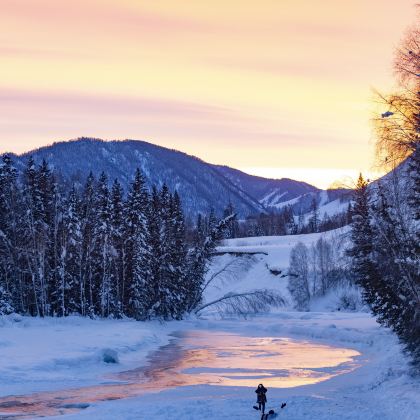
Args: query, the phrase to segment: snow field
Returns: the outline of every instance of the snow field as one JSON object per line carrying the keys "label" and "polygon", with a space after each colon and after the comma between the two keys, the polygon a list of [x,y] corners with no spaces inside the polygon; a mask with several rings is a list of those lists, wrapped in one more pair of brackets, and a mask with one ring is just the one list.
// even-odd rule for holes
{"label": "snow field", "polygon": [[173,327],[156,322],[144,323],[128,320],[94,320],[77,316],[65,318],[33,318],[12,315],[0,317],[0,396],[28,393],[65,387],[85,386],[106,380],[105,375],[142,364],[150,351],[168,342],[168,333]]}

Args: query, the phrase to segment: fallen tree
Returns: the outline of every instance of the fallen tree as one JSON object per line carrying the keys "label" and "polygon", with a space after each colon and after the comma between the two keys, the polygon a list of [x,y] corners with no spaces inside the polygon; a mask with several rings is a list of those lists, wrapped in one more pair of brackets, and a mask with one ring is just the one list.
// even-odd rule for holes
{"label": "fallen tree", "polygon": [[280,307],[285,305],[285,300],[277,291],[266,289],[237,293],[230,292],[219,298],[201,305],[193,311],[197,315],[205,309],[213,306],[220,313],[231,314],[243,316],[252,315],[263,312],[267,312],[272,307]]}

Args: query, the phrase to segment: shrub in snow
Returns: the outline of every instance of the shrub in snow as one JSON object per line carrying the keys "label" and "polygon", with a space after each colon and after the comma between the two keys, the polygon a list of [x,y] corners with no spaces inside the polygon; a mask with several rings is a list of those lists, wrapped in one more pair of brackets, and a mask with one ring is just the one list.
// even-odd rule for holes
{"label": "shrub in snow", "polygon": [[102,352],[102,358],[103,362],[110,364],[115,364],[119,363],[119,359],[118,354],[115,350],[111,349],[104,349]]}
{"label": "shrub in snow", "polygon": [[338,294],[337,305],[337,310],[352,311],[356,311],[361,309],[363,305],[362,302],[360,291],[357,287],[350,287],[346,288],[337,290]]}

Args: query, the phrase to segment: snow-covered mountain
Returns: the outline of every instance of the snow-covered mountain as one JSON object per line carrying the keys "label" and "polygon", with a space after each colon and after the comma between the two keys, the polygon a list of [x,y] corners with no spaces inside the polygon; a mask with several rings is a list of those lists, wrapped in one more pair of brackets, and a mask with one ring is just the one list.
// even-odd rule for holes
{"label": "snow-covered mountain", "polygon": [[255,198],[269,211],[277,211],[287,206],[292,206],[296,215],[300,213],[305,214],[309,212],[314,199],[319,207],[319,212],[321,216],[325,214],[331,216],[344,211],[347,209],[349,200],[349,190],[344,189],[324,190],[319,189],[307,183],[286,178],[278,179],[271,179],[250,175],[241,171],[225,166],[216,166],[218,170],[239,188],[247,192]]}
{"label": "snow-covered mountain", "polygon": [[[233,204],[240,217],[270,211],[276,211],[287,205],[293,205],[296,212],[308,212],[314,197],[321,206],[330,206],[333,213],[339,205],[330,204],[344,195],[343,191],[326,192],[306,183],[284,178],[278,180],[253,176],[229,167],[209,164],[193,156],[174,150],[162,147],[143,141],[134,140],[116,141],[105,141],[98,139],[83,138],[72,141],[60,142],[22,154],[13,156],[17,166],[22,170],[31,155],[38,164],[44,159],[58,172],[61,181],[69,185],[73,183],[83,184],[90,171],[97,175],[103,171],[107,173],[111,181],[117,177],[124,187],[128,186],[137,167],[141,169],[147,179],[148,184],[161,186],[165,182],[171,190],[179,191],[186,213],[193,218],[198,212],[207,213],[212,207],[219,215],[230,201]],[[320,214],[324,214],[321,207]]]}
{"label": "snow-covered mountain", "polygon": [[307,183],[286,178],[278,179],[271,179],[250,175],[241,171],[225,166],[215,166],[219,171],[234,184],[239,188],[247,192],[258,200],[265,208],[278,209],[282,208],[287,203],[291,203],[295,200],[309,193],[316,193],[321,190]]}

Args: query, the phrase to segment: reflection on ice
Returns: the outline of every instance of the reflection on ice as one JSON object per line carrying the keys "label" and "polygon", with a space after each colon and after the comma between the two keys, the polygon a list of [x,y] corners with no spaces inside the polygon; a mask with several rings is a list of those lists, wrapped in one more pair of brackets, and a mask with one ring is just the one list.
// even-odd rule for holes
{"label": "reflection on ice", "polygon": [[263,381],[266,386],[283,388],[314,384],[355,369],[354,357],[360,355],[357,351],[284,338],[272,337],[250,337],[220,332],[198,331],[189,331],[178,334],[171,342],[150,356],[147,366],[118,374],[112,377],[115,383],[82,388],[11,397],[0,398],[0,416],[29,417],[67,413],[85,408],[94,402],[138,396],[146,392],[158,391],[164,389],[190,385],[237,386],[252,387]]}

